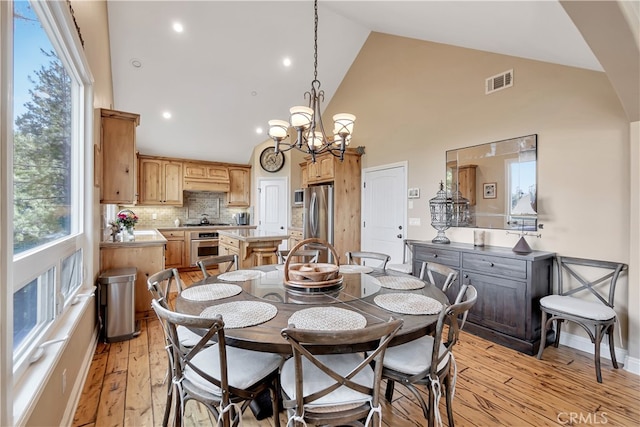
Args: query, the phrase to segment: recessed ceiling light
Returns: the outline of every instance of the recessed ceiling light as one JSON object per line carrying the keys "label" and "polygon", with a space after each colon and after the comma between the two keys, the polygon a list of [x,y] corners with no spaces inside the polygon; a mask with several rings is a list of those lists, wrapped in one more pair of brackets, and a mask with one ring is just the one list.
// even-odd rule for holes
{"label": "recessed ceiling light", "polygon": [[142,63],[141,60],[134,58],[130,60],[130,64],[135,68],[140,68],[142,67]]}
{"label": "recessed ceiling light", "polygon": [[180,33],[182,33],[184,30],[184,28],[182,24],[178,22],[174,22],[173,24],[173,28],[175,32]]}
{"label": "recessed ceiling light", "polygon": [[251,95],[255,97],[256,95],[257,97],[257,91],[253,91],[252,90]]}
{"label": "recessed ceiling light", "polygon": [[256,133],[259,134],[263,134],[263,128],[259,127],[256,128]]}
{"label": "recessed ceiling light", "polygon": [[283,64],[286,68],[287,67],[291,66],[292,62],[290,58],[284,58],[283,60]]}
{"label": "recessed ceiling light", "polygon": [[169,119],[173,116],[172,115],[169,111],[166,111],[162,113],[163,118],[168,119]]}

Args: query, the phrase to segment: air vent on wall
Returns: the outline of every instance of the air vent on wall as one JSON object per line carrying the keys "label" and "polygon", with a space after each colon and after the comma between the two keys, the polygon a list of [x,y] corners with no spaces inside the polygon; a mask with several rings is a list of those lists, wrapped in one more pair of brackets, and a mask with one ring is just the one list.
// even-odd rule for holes
{"label": "air vent on wall", "polygon": [[486,79],[485,94],[489,94],[502,89],[510,87],[513,85],[513,69],[512,69]]}

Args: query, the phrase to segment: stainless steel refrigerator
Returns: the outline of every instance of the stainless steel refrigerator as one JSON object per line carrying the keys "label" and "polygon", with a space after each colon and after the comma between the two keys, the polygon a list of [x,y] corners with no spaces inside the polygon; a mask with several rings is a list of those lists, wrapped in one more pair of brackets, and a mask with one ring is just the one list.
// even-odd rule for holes
{"label": "stainless steel refrigerator", "polygon": [[[333,245],[334,241],[333,230],[334,224],[333,185],[317,186],[309,187],[304,190],[304,194],[303,235],[304,239],[315,238],[321,239],[327,241]],[[327,256],[320,256],[327,261]],[[326,246],[324,251],[326,254]]]}

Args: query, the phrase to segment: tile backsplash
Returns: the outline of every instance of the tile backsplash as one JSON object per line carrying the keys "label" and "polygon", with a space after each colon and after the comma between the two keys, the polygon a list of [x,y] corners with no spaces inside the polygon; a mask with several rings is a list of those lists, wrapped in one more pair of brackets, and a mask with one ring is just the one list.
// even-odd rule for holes
{"label": "tile backsplash", "polygon": [[[226,193],[216,192],[194,192],[184,191],[184,206],[180,207],[170,206],[141,206],[127,207],[135,212],[139,219],[137,227],[144,228],[173,227],[175,219],[179,219],[181,224],[199,222],[203,214],[207,214],[207,217],[211,223],[226,223],[235,224],[234,214],[241,212],[251,212],[252,210],[244,208],[228,207],[226,201],[227,197]],[[108,222],[111,218],[107,218],[110,216],[116,217],[112,209],[103,209],[103,215],[109,216],[104,219]],[[253,224],[253,218],[250,217],[250,223]],[[118,207],[119,210],[125,207]]]}

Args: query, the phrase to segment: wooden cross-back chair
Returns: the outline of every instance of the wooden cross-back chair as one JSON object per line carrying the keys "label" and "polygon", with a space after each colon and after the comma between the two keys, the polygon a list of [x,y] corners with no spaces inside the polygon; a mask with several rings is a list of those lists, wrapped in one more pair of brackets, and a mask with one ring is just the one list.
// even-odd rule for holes
{"label": "wooden cross-back chair", "polygon": [[[184,410],[188,400],[195,400],[203,404],[217,420],[217,425],[221,424],[225,427],[240,425],[242,418],[242,414],[251,401],[266,390],[270,390],[272,399],[275,426],[279,427],[279,380],[278,371],[283,358],[277,354],[247,350],[226,346],[223,318],[219,315],[213,318],[207,318],[178,313],[170,310],[154,299],[151,304],[161,323],[171,350],[174,368],[172,382],[176,403],[174,412],[175,424],[181,426],[184,422]],[[202,330],[203,334],[196,346],[188,347],[183,346],[177,333],[177,326]],[[162,425],[168,425],[166,419]],[[217,342],[213,345],[209,344],[213,341]]]}
{"label": "wooden cross-back chair", "polygon": [[[289,424],[296,425],[310,423],[317,425],[363,425],[362,420],[370,421],[377,413],[380,420],[382,416],[379,404],[379,390],[381,378],[382,366],[380,362],[389,343],[403,324],[402,320],[391,319],[387,322],[356,330],[322,331],[297,329],[293,324],[282,330],[283,337],[288,340],[292,347],[293,357],[285,362],[281,370],[281,384],[284,406],[289,412]],[[369,342],[378,342],[377,348],[366,356],[361,353],[351,351],[337,354],[316,354],[324,351],[318,348],[334,348],[347,349],[349,346]],[[375,369],[370,365],[375,362]]]}
{"label": "wooden cross-back chair", "polygon": [[[441,387],[444,386],[449,427],[454,427],[453,412],[453,400],[457,373],[453,352],[453,347],[458,341],[460,329],[458,321],[477,301],[477,290],[471,285],[463,285],[454,304],[443,308],[438,317],[434,334],[425,336],[407,343],[389,348],[384,356],[382,377],[388,380],[385,395],[387,401],[392,402],[395,381],[402,384],[412,392],[420,404],[429,427],[442,424],[438,407],[441,393]],[[416,385],[425,385],[427,389],[428,401],[426,403]]]}
{"label": "wooden cross-back chair", "polygon": [[[602,383],[600,355],[601,341],[607,333],[609,338],[609,348],[613,367],[617,369],[618,365],[615,354],[614,329],[618,318],[614,309],[615,292],[619,275],[628,268],[626,264],[615,262],[577,258],[556,256],[558,286],[557,294],[546,296],[540,299],[542,338],[537,357],[541,360],[545,345],[546,331],[555,323],[555,337],[554,346],[558,347],[560,339],[561,326],[563,321],[569,321],[575,323],[585,330],[595,347],[594,358],[597,382]],[[578,293],[591,296],[590,300],[575,297]],[[587,278],[594,275],[595,279]]]}
{"label": "wooden cross-back chair", "polygon": [[278,261],[279,264],[284,264],[289,256],[293,256],[295,260],[299,262],[310,263],[317,263],[320,254],[319,250],[302,249],[294,251],[296,252],[291,255],[290,250],[281,250],[277,251]]}
{"label": "wooden cross-back chair", "polygon": [[[354,265],[359,263],[354,260],[359,259],[361,265],[368,265],[371,267],[385,269],[387,264],[390,260],[390,256],[384,253],[361,251],[346,251],[346,264],[350,264]],[[366,264],[368,259],[370,262],[374,260],[373,264]]]}
{"label": "wooden cross-back chair", "polygon": [[[238,255],[234,254],[229,255],[220,255],[208,257],[201,260],[196,263],[201,270],[203,274],[203,278],[205,279],[212,276],[207,270],[210,267],[214,265],[218,265],[219,272],[222,273],[231,271],[232,268],[237,270],[238,266]],[[226,266],[224,269],[219,266],[226,264]]]}

